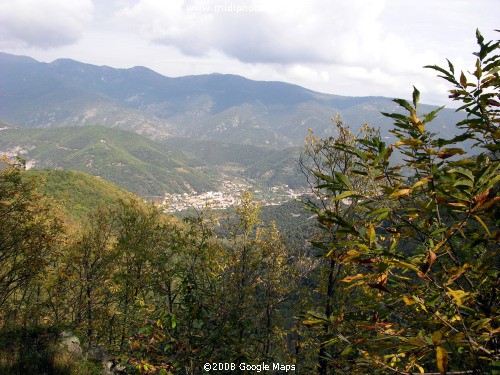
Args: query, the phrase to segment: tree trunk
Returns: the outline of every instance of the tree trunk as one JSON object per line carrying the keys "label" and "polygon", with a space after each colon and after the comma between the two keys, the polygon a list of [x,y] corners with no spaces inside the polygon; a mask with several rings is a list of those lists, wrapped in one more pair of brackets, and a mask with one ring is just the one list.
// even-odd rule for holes
{"label": "tree trunk", "polygon": [[[326,300],[325,307],[325,315],[328,320],[331,316],[332,310],[332,305],[334,293],[334,286],[336,279],[336,274],[339,272],[336,269],[336,261],[331,259],[329,268]],[[328,361],[326,355],[327,348],[325,343],[321,342],[319,351],[318,360],[318,375],[327,375],[328,371]],[[324,329],[325,337],[329,332],[329,326],[327,322]]]}

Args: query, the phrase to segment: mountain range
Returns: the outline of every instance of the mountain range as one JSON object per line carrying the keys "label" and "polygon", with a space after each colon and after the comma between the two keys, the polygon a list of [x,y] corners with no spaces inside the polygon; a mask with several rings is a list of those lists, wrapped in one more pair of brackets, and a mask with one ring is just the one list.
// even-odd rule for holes
{"label": "mountain range", "polygon": [[[319,93],[289,83],[253,81],[237,75],[215,74],[172,78],[164,76],[144,67],[121,69],[87,64],[67,59],[60,59],[50,63],[39,62],[29,57],[0,53],[0,153],[19,154],[27,159],[28,167],[76,170],[100,177],[144,197],[160,196],[166,193],[186,193],[216,190],[223,179],[243,179],[247,184],[268,187],[285,184],[292,188],[305,187],[306,183],[297,162],[308,129],[312,129],[317,137],[334,135],[334,124],[330,119],[338,114],[355,129],[366,123],[380,128],[384,137],[391,141],[392,136],[388,131],[392,122],[380,113],[398,111],[397,105],[390,99],[383,97],[350,97]],[[432,124],[433,130],[448,138],[457,134],[453,124],[463,118],[462,114],[445,108]],[[436,107],[422,104],[422,112],[429,112]]]}
{"label": "mountain range", "polygon": [[[240,144],[266,145],[277,148],[302,145],[308,129],[313,129],[317,136],[331,135],[332,129],[331,118],[340,113],[345,121],[355,129],[367,123],[385,130],[392,122],[379,113],[396,111],[398,106],[386,97],[351,97],[319,93],[289,83],[254,81],[237,75],[218,74],[178,77],[174,78],[161,75],[145,67],[122,69],[87,64],[67,59],[60,59],[50,63],[39,62],[29,57],[0,53],[0,121],[16,126],[30,128],[93,125],[97,124],[132,131],[154,139],[162,139],[178,136]],[[455,135],[453,129],[445,127],[450,123],[454,124],[462,118],[461,114],[445,108],[432,125],[445,136]],[[422,111],[429,112],[432,106],[422,106]]]}

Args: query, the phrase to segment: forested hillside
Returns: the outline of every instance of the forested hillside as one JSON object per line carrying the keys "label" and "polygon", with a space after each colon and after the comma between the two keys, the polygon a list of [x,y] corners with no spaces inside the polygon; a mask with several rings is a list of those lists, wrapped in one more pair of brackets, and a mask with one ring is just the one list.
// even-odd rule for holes
{"label": "forested hillside", "polygon": [[39,181],[41,194],[48,196],[56,202],[66,217],[74,222],[78,222],[100,207],[110,207],[117,206],[119,202],[137,198],[134,194],[119,188],[115,185],[105,180],[80,172],[49,169],[41,170],[30,170],[25,173],[25,178],[28,180]]}
{"label": "forested hillside", "polygon": [[[500,165],[500,42],[486,41],[477,30],[476,64],[467,71],[458,71],[450,61],[446,67],[427,66],[450,84],[450,95],[461,107],[467,117],[456,123],[450,138],[434,132],[431,124],[443,111],[420,106],[420,92],[414,87],[411,100],[393,99],[399,110],[380,114],[392,122],[392,140],[370,125],[352,127],[339,117],[330,125],[334,131],[327,138],[311,129],[302,148],[299,167],[306,176],[314,197],[299,201],[308,214],[289,203],[279,215],[291,215],[293,228],[281,227],[268,218],[272,208],[264,208],[246,190],[225,220],[207,210],[181,220],[165,213],[161,208],[98,178],[75,172],[44,170],[27,172],[24,160],[3,157],[0,172],[0,373],[5,374],[102,374],[104,366],[115,373],[170,374],[234,373],[359,374],[496,374],[500,365],[499,275],[500,253],[499,171]],[[99,141],[65,136],[61,154],[75,142],[83,142],[88,153],[125,152],[132,168],[144,156],[153,166],[156,161],[178,163],[173,154],[167,155],[148,142],[136,149],[117,146],[130,134],[110,138],[103,127]],[[306,238],[289,234],[309,227],[311,219],[316,225]],[[282,154],[271,152],[259,161],[287,159]],[[463,146],[464,140],[474,144],[473,153]],[[67,336],[75,339],[71,345],[60,345]],[[257,159],[247,160],[248,170],[253,170]],[[237,159],[237,154],[228,146],[226,153]],[[72,63],[58,62],[72,71]],[[99,81],[88,81],[85,85],[100,85]],[[191,149],[192,155],[206,151]]]}
{"label": "forested hillside", "polygon": [[300,155],[300,148],[287,148],[280,150],[262,146],[244,145],[213,141],[202,141],[185,138],[172,138],[161,142],[152,140],[131,132],[98,126],[40,129],[7,128],[0,131],[0,152],[12,155],[19,155],[26,159],[28,168],[53,168],[85,172],[114,183],[145,198],[160,197],[167,193],[179,193],[204,192],[218,189],[222,181],[228,179],[243,179],[248,181],[248,185],[268,187],[286,184],[293,188],[301,188],[306,186],[306,181],[297,163]]}
{"label": "forested hillside", "polygon": [[179,149],[159,144],[137,134],[125,131],[98,126],[49,129],[23,129],[15,128],[3,130],[1,134],[0,147],[3,151],[21,155],[31,163],[31,167],[42,168],[58,168],[88,173],[114,183],[141,196],[161,196],[165,191],[179,193],[193,190],[204,191],[216,188],[217,176],[193,168],[200,165],[196,161],[188,159]]}

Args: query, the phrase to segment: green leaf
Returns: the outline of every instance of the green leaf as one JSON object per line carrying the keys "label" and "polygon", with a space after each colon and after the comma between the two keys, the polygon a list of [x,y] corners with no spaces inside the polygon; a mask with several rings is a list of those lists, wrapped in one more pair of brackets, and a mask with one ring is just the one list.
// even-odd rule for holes
{"label": "green leaf", "polygon": [[467,178],[472,181],[474,181],[474,177],[473,173],[469,170],[464,168],[456,168],[449,170],[448,173],[456,173],[461,175]]}
{"label": "green leaf", "polygon": [[[423,67],[435,70],[444,74],[446,76],[440,76],[448,80],[453,83],[455,82],[453,75],[444,69],[436,65],[427,65]],[[454,70],[451,71],[454,73]]]}
{"label": "green leaf", "polygon": [[439,343],[442,339],[443,335],[443,332],[440,330],[438,330],[433,333],[431,337],[432,343],[435,345]]}
{"label": "green leaf", "polygon": [[309,319],[304,320],[303,319],[302,324],[308,327],[323,326],[327,324],[327,323],[325,320],[313,318],[309,318]]}
{"label": "green leaf", "polygon": [[363,197],[354,191],[345,191],[340,194],[336,196],[332,199],[332,201],[336,201],[341,200],[348,197],[353,196],[357,198]]}
{"label": "green leaf", "polygon": [[394,102],[398,104],[406,109],[410,112],[414,111],[414,109],[410,104],[409,102],[403,99],[393,99],[393,103]]}
{"label": "green leaf", "polygon": [[335,176],[343,183],[346,188],[351,189],[352,187],[350,182],[346,176],[346,175],[343,174],[339,172],[335,172]]}
{"label": "green leaf", "polygon": [[341,353],[340,355],[342,356],[346,356],[350,354],[353,350],[353,345],[348,345]]}
{"label": "green leaf", "polygon": [[[440,233],[447,231],[450,228],[446,227],[442,227],[444,228],[440,228],[436,230],[431,233],[431,236],[435,236]],[[433,246],[432,244],[431,246]]]}
{"label": "green leaf", "polygon": [[381,112],[381,114],[387,117],[391,118],[405,122],[409,122],[410,120],[410,118],[401,114],[395,113],[393,113]]}
{"label": "green leaf", "polygon": [[472,137],[471,134],[467,133],[463,133],[463,134],[456,136],[448,140],[440,138],[437,139],[437,142],[436,142],[439,147],[441,147],[445,145],[457,143],[471,138]]}
{"label": "green leaf", "polygon": [[420,98],[420,93],[418,89],[414,86],[412,87],[414,88],[412,96],[414,106],[416,109]]}
{"label": "green leaf", "polygon": [[473,73],[475,77],[479,80],[480,79],[482,75],[482,71],[480,61],[478,58],[476,61],[476,69],[474,73]]}
{"label": "green leaf", "polygon": [[446,59],[448,63],[449,69],[452,74],[454,74],[454,67],[452,63],[451,63],[449,59]]}
{"label": "green leaf", "polygon": [[417,267],[410,263],[402,261],[395,259],[393,259],[389,261],[388,262],[398,266],[402,268],[412,270],[418,273],[420,271]]}
{"label": "green leaf", "polygon": [[464,87],[468,86],[467,85],[467,80],[465,75],[462,70],[460,77],[460,84]]}
{"label": "green leaf", "polygon": [[423,122],[424,124],[429,122],[433,120],[437,115],[437,113],[443,109],[445,107],[443,106],[440,107],[425,115],[424,114],[424,118]]}
{"label": "green leaf", "polygon": [[484,38],[481,34],[479,30],[480,29],[476,29],[476,35],[477,43],[481,46],[485,45],[484,44]]}

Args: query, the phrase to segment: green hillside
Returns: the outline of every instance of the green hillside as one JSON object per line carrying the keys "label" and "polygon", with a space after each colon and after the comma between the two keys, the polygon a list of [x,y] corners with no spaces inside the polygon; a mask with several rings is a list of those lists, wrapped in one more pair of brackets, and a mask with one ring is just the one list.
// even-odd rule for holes
{"label": "green hillside", "polygon": [[299,161],[301,149],[297,147],[290,147],[273,153],[264,157],[251,165],[242,172],[245,177],[250,178],[265,186],[287,185],[293,189],[302,188],[307,186],[307,181],[305,176],[301,171]]}
{"label": "green hillside", "polygon": [[213,176],[194,168],[200,164],[189,159],[182,153],[174,148],[159,144],[137,134],[101,126],[89,126],[85,127],[54,128],[44,129],[9,129],[2,131],[0,142],[0,151],[14,155],[19,154],[37,168],[59,168],[80,171],[101,177],[141,196],[158,196],[165,192],[180,193],[193,190],[202,191],[214,189],[216,182]]}
{"label": "green hillside", "polygon": [[49,196],[54,198],[56,202],[70,219],[78,220],[99,207],[112,207],[120,200],[132,199],[137,196],[129,192],[124,190],[109,182],[82,172],[47,169],[39,170],[33,169],[26,172],[26,178],[32,178],[39,179],[43,181],[42,191]]}
{"label": "green hillside", "polygon": [[219,167],[228,172],[233,171],[263,187],[268,187],[280,185],[288,185],[292,188],[301,188],[307,186],[307,182],[298,162],[301,150],[299,147],[289,147],[279,150],[269,147],[221,142],[210,140],[197,140],[190,138],[176,138],[167,139],[162,142],[168,145],[177,147],[189,156],[215,168]]}
{"label": "green hillside", "polygon": [[268,156],[272,155],[276,152],[275,148],[243,144],[239,144],[209,140],[198,140],[191,138],[174,137],[163,140],[162,143],[180,149],[185,154],[193,158],[210,165],[234,164],[244,166],[249,166]]}

